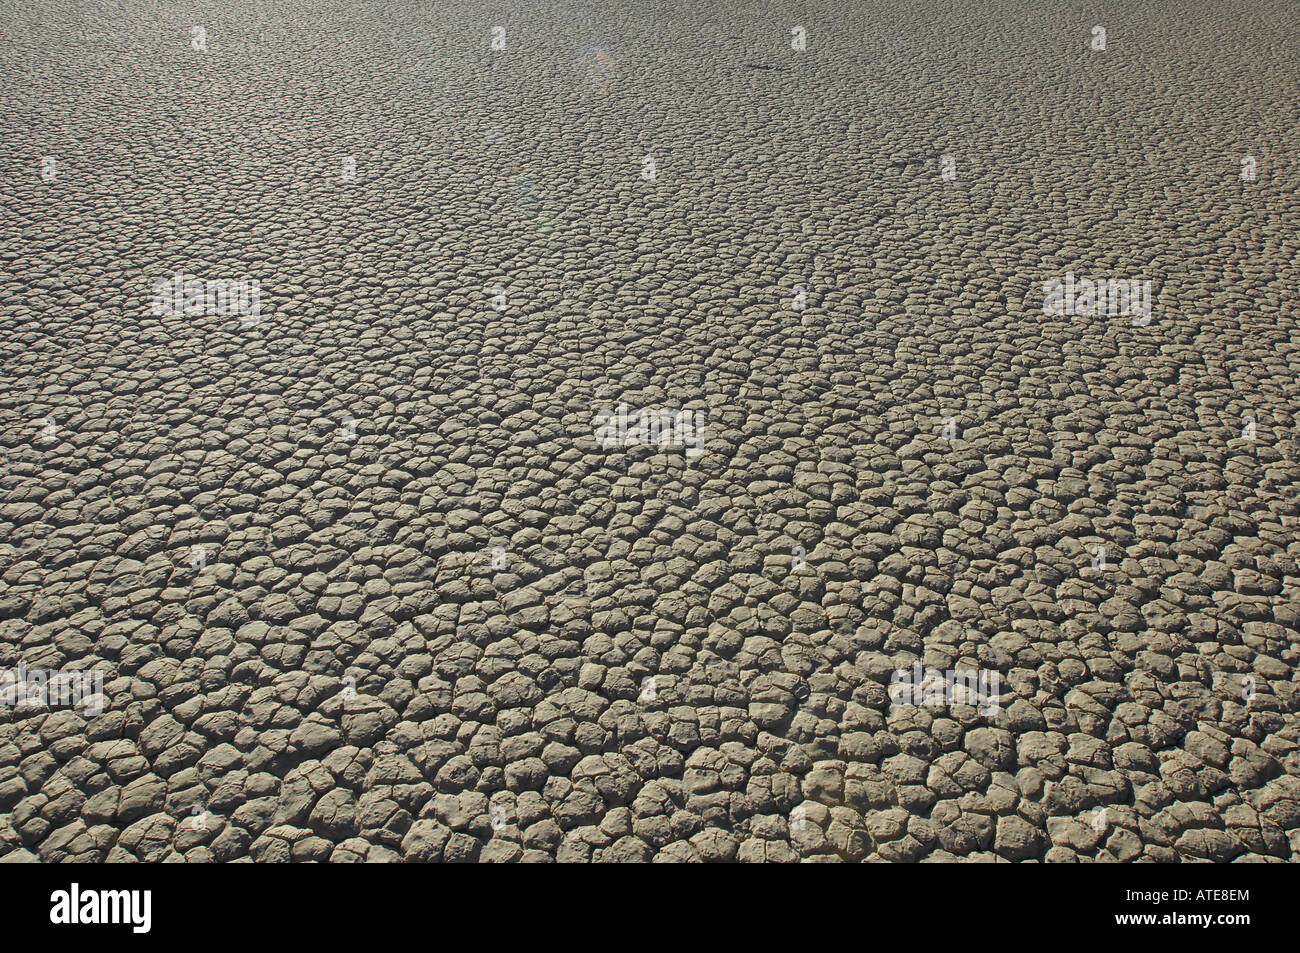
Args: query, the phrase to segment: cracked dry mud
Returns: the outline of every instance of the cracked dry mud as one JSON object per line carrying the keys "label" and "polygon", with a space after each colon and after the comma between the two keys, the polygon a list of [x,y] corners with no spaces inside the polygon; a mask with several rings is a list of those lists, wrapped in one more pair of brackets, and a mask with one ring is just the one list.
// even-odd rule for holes
{"label": "cracked dry mud", "polygon": [[[1300,722],[1297,718],[1297,159],[1294,6],[1136,2],[1095,18],[1017,3],[507,5],[443,2],[3,3],[1,374],[0,668],[103,671],[103,713],[40,705],[0,708],[0,861],[1293,860],[1300,849]],[[1043,282],[1067,274],[1152,280],[1153,320],[1043,314]],[[152,281],[175,274],[261,282],[261,316],[154,313]],[[619,406],[702,412],[701,455],[666,445],[601,445],[592,417]],[[999,708],[891,703],[891,673],[915,665],[998,673]],[[1089,49],[1094,24],[1108,27],[1107,50]]]}

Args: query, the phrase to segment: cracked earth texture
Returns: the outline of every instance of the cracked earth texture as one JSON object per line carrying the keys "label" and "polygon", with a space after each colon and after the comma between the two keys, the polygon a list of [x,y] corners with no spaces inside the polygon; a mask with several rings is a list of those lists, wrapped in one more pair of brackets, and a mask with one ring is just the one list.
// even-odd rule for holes
{"label": "cracked earth texture", "polygon": [[[0,669],[102,672],[102,711],[38,703],[0,707],[0,861],[1292,860],[1300,849],[1300,722],[1297,718],[1297,154],[1296,7],[1286,4],[1122,2],[1096,14],[1039,3],[563,3],[0,0],[4,206],[0,224]],[[1151,281],[1152,320],[1044,312],[1044,282],[1067,275]],[[913,665],[997,676],[996,705],[898,703],[890,681]],[[157,309],[154,282],[179,272],[206,281],[259,281],[259,314]],[[694,410],[698,441],[598,439],[599,413]]]}

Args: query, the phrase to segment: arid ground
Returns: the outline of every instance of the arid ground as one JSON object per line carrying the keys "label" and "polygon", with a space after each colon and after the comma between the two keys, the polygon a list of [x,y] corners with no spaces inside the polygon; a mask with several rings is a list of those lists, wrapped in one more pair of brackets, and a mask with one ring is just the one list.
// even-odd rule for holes
{"label": "arid ground", "polygon": [[1293,3],[1124,1],[1098,8],[1037,2],[471,2],[467,0],[0,0],[0,816],[0,861],[280,861],[1289,861],[1300,855],[1300,504],[1300,267],[1300,12]]}

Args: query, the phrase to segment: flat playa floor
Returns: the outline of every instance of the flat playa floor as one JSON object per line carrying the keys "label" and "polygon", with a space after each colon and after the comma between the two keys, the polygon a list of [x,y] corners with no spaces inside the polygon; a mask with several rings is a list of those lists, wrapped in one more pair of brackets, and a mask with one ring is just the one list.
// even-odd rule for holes
{"label": "flat playa floor", "polygon": [[[2,1],[0,148],[0,691],[17,692],[0,709],[0,860],[774,860],[1291,860],[1300,849],[1300,720],[1296,716],[1300,347],[1296,327],[1300,212],[1295,5],[1124,1],[1098,12],[1046,3],[514,3]],[[971,672],[977,684],[907,697],[918,669]],[[40,699],[41,679],[88,673],[89,697]]]}

